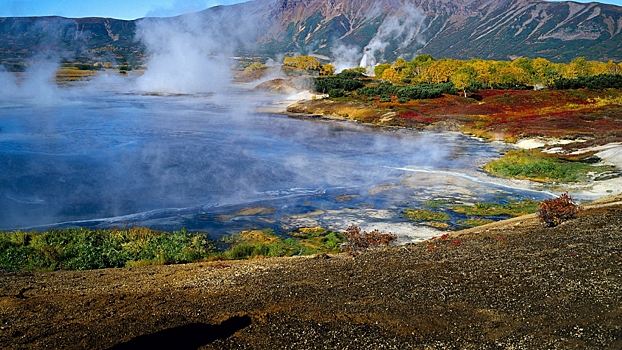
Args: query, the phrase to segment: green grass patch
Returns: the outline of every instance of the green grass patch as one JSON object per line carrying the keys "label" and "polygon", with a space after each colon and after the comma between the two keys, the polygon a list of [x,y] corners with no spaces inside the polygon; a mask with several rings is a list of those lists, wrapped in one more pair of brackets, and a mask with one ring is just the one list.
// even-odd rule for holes
{"label": "green grass patch", "polygon": [[473,216],[507,216],[516,217],[537,212],[538,208],[538,202],[529,200],[526,201],[502,203],[490,202],[479,202],[472,205],[452,205],[447,208],[457,213]]}
{"label": "green grass patch", "polygon": [[71,228],[45,231],[40,233],[35,231],[27,232],[20,231],[0,232],[0,267],[18,271],[82,270],[182,263],[220,259],[246,259],[256,257],[277,257],[307,254],[340,252],[340,246],[345,240],[345,235],[318,228],[308,230],[305,238],[284,238],[276,235],[272,230],[248,231],[222,239],[229,248],[225,250],[216,249],[216,242],[209,240],[204,233],[191,233],[184,229],[171,233],[141,228],[95,230],[80,228]]}
{"label": "green grass patch", "polygon": [[42,233],[17,231],[0,233],[0,267],[16,270],[80,270],[121,267],[135,265],[186,263],[206,258],[214,253],[214,248],[202,234],[192,234],[184,230],[169,233],[142,228],[95,230],[80,228],[51,230]]}
{"label": "green grass patch", "polygon": [[297,236],[302,238],[284,238],[277,235],[270,229],[256,231],[247,231],[225,238],[225,241],[232,244],[231,248],[223,253],[224,257],[230,259],[246,259],[258,257],[283,257],[297,255],[303,255],[321,253],[329,253],[340,252],[340,245],[346,240],[343,234],[329,231],[321,228],[312,228],[297,230]]}
{"label": "green grass patch", "polygon": [[438,211],[425,210],[419,209],[406,209],[403,213],[404,218],[413,221],[417,222],[430,221],[435,221],[439,222],[448,221],[451,219],[450,215],[446,213]]}
{"label": "green grass patch", "polygon": [[573,161],[561,159],[553,155],[544,153],[538,150],[533,149],[531,150],[512,150],[508,152],[501,158],[490,162],[484,166],[484,170],[493,175],[506,178],[526,179],[541,182],[558,182],[567,183],[590,180],[590,176],[592,176],[616,169],[611,166],[594,166],[578,161]]}
{"label": "green grass patch", "polygon": [[494,222],[494,221],[495,220],[470,218],[471,219],[462,220],[458,222],[461,225],[469,227],[476,227],[485,225]]}

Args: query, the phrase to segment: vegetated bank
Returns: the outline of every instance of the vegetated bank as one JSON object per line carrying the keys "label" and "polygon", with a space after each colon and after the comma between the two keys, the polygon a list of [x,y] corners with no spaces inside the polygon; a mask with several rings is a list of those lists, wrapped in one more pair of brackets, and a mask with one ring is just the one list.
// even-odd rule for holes
{"label": "vegetated bank", "polygon": [[302,228],[290,233],[288,237],[279,236],[269,229],[258,231],[247,231],[225,237],[219,241],[209,240],[205,233],[191,233],[184,229],[172,233],[136,227],[127,228],[96,229],[74,228],[49,230],[44,232],[25,231],[0,232],[0,268],[16,271],[82,270],[187,263],[199,261],[237,260],[258,257],[286,257],[286,256],[341,252],[345,237],[343,233],[333,232],[320,228]]}
{"label": "vegetated bank", "polygon": [[[590,147],[622,141],[622,68],[613,62],[603,63],[577,59],[569,64],[556,64],[540,59],[520,59],[510,62],[476,60],[464,61],[443,59],[435,60],[427,54],[408,62],[403,60],[376,67],[376,78],[365,77],[359,70],[348,70],[333,76],[314,78],[314,91],[327,94],[327,98],[298,102],[288,107],[288,113],[311,115],[342,119],[382,126],[458,131],[488,140],[500,140],[511,143],[530,138],[539,138],[565,141],[563,145],[555,145],[555,152],[546,149],[510,152],[500,161],[486,166],[485,170],[497,176],[526,179],[544,182],[571,182],[592,180],[603,176],[621,176],[613,166],[592,166],[597,160],[592,152],[585,151]],[[520,160],[520,166],[509,167],[515,160]]]}
{"label": "vegetated bank", "polygon": [[35,348],[91,349],[126,348],[191,344],[205,349],[344,348],[431,348],[444,349],[467,348],[590,349],[621,348],[620,324],[622,287],[621,257],[622,197],[584,207],[574,220],[548,228],[534,215],[447,235],[421,243],[363,251],[356,254],[336,254],[234,261],[218,261],[179,265],[155,265],[129,268],[45,273],[11,273],[0,277],[0,341],[6,349]]}

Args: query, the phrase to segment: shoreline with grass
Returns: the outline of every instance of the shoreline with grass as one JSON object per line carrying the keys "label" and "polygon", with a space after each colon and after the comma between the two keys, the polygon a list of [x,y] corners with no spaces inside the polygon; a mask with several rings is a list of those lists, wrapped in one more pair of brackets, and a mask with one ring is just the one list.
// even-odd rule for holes
{"label": "shoreline with grass", "polygon": [[[157,265],[172,265],[199,262],[214,262],[225,265],[227,261],[252,259],[334,254],[346,253],[355,256],[364,251],[397,243],[399,237],[392,233],[384,233],[377,229],[368,232],[355,225],[351,225],[343,232],[335,232],[320,227],[300,228],[285,235],[278,235],[271,229],[245,231],[216,240],[209,239],[203,234],[190,232],[184,229],[170,233],[141,227],[98,229],[75,228],[48,230],[43,232],[31,231],[0,232],[0,277],[28,271],[45,272],[64,270],[92,270],[112,268],[133,268]],[[408,220],[439,229],[447,229],[450,218],[449,211],[466,215],[470,218],[462,225],[467,228],[459,231],[444,231],[422,242],[434,242],[439,235],[444,239],[460,236],[465,232],[469,232],[469,227],[484,230],[489,227],[507,224],[518,218],[533,218],[536,212],[541,221],[551,228],[572,219],[584,209],[569,196],[564,194],[555,199],[549,199],[542,202],[526,201],[502,204],[492,202],[469,205],[437,201],[430,201],[425,204],[425,209],[405,209],[403,215]],[[590,207],[601,208],[610,202],[620,204],[622,195],[605,197],[599,202],[591,203]],[[506,216],[513,219],[497,221],[486,219],[492,216]]]}
{"label": "shoreline with grass", "polygon": [[[557,192],[569,191],[584,200],[594,200],[610,195],[622,192],[622,137],[609,136],[599,139],[598,131],[588,137],[583,137],[585,125],[573,130],[558,129],[560,123],[554,123],[547,127],[541,126],[537,133],[517,136],[513,134],[490,129],[492,123],[482,124],[478,119],[488,118],[481,115],[459,115],[454,111],[445,112],[441,110],[447,102],[440,99],[413,101],[406,109],[412,109],[414,104],[427,106],[428,115],[411,116],[408,112],[395,110],[400,108],[396,101],[381,103],[375,101],[370,104],[350,99],[334,99],[308,91],[301,91],[277,102],[270,111],[296,118],[317,118],[358,123],[380,127],[447,132],[457,132],[486,141],[501,141],[516,148],[483,167],[484,171],[498,181],[524,189],[544,188]],[[458,96],[444,96],[452,101],[458,99],[467,100]],[[514,166],[513,163],[522,158],[523,166]],[[530,92],[517,91],[523,97]],[[514,119],[520,119],[520,113],[516,113]]]}
{"label": "shoreline with grass", "polygon": [[[554,227],[544,227],[535,214],[445,235],[421,243],[367,250],[355,255],[345,253],[229,261],[207,261],[188,264],[45,273],[0,271],[0,316],[3,320],[0,341],[8,349],[39,348],[130,348],[143,339],[183,339],[208,332],[218,332],[236,320],[245,322],[237,326],[235,334],[202,347],[208,349],[307,348],[311,347],[342,348],[441,348],[509,348],[519,346],[531,349],[620,348],[620,290],[622,195],[586,207],[573,220]],[[203,330],[189,334],[193,326]]]}

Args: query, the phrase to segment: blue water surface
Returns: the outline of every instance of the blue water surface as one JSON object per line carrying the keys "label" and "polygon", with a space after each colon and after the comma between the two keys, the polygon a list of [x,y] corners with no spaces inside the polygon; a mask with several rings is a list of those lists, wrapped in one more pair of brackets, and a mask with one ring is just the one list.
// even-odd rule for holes
{"label": "blue water surface", "polygon": [[[229,233],[249,228],[283,228],[281,217],[321,210],[387,210],[395,212],[391,220],[401,220],[399,211],[427,198],[418,198],[412,188],[372,195],[377,186],[401,186],[403,179],[416,169],[479,177],[484,175],[477,168],[496,156],[503,146],[485,143],[456,133],[423,132],[400,129],[380,129],[354,123],[290,117],[283,115],[258,112],[256,107],[271,101],[258,93],[232,89],[216,95],[152,95],[98,91],[87,91],[63,95],[52,103],[39,104],[27,99],[0,102],[0,229],[40,228],[71,226],[104,227],[133,224],[171,230],[183,227],[218,234]],[[513,198],[540,196],[517,189],[499,188],[490,183],[490,192],[481,193],[481,199],[499,192]],[[248,216],[221,217],[251,206],[270,207],[272,211]]]}

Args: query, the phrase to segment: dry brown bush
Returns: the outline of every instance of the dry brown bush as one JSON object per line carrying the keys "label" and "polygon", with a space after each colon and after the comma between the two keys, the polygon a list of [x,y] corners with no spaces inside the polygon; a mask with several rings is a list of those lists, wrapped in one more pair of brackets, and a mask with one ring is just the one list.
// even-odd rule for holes
{"label": "dry brown bush", "polygon": [[351,225],[345,232],[346,239],[347,241],[344,247],[344,251],[354,255],[363,250],[384,245],[388,245],[393,241],[397,240],[397,236],[394,234],[388,233],[383,233],[376,229],[370,232],[362,231],[357,225]]}
{"label": "dry brown bush", "polygon": [[553,227],[558,225],[565,221],[573,219],[583,208],[574,202],[573,199],[567,192],[554,199],[548,199],[538,204],[538,215],[545,225],[549,227]]}

